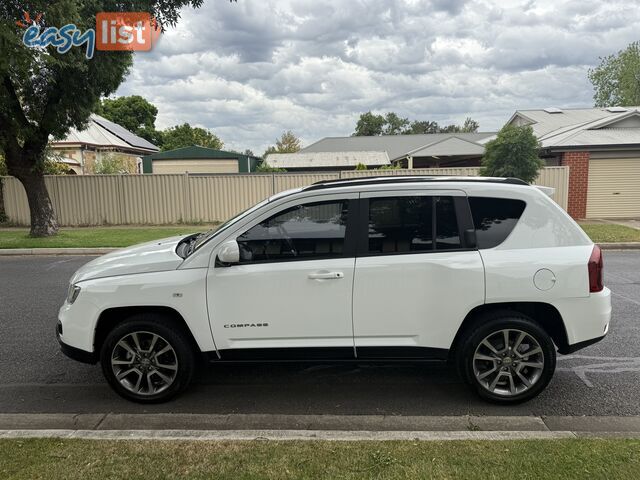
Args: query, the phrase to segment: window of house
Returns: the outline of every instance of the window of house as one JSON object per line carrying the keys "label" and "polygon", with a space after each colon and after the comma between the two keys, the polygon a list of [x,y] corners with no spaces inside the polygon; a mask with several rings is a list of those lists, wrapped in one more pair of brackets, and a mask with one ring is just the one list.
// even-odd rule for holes
{"label": "window of house", "polygon": [[348,212],[348,200],[320,202],[295,206],[279,213],[253,227],[237,238],[240,249],[240,263],[297,260],[304,260],[318,258],[330,258],[343,256],[347,226]]}

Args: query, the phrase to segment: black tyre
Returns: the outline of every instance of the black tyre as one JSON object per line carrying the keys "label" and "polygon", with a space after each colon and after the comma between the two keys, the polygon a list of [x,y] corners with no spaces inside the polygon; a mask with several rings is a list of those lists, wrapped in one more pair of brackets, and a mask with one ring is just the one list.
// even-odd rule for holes
{"label": "black tyre", "polygon": [[126,399],[142,403],[160,403],[168,400],[185,390],[191,381],[195,367],[195,357],[193,348],[186,334],[168,318],[157,314],[138,314],[117,325],[107,336],[101,348],[100,357],[103,372],[111,387],[120,395]]}
{"label": "black tyre", "polygon": [[540,325],[531,319],[519,313],[504,312],[481,318],[465,335],[457,354],[458,367],[463,379],[473,387],[482,398],[499,404],[511,404],[523,402],[532,399],[545,389],[554,374],[556,362],[556,351],[553,341]]}

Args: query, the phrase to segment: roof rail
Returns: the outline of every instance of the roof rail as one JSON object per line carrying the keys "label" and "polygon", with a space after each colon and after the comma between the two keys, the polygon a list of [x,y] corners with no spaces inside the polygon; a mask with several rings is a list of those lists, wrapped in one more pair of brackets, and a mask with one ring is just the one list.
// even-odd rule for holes
{"label": "roof rail", "polygon": [[316,182],[307,187],[303,188],[304,191],[336,187],[370,185],[389,183],[401,183],[456,182],[467,182],[508,184],[529,186],[528,183],[518,178],[476,177],[434,176],[389,175],[391,176],[375,176],[356,178],[325,180]]}

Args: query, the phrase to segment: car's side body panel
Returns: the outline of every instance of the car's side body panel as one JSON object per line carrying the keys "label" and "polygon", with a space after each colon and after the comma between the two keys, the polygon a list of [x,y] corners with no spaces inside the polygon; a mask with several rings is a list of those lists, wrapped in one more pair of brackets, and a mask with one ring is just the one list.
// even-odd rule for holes
{"label": "car's side body panel", "polygon": [[101,313],[109,309],[123,307],[168,307],[179,313],[185,321],[201,351],[211,351],[216,349],[209,324],[205,288],[207,268],[178,270],[101,278],[80,282],[81,292],[72,306],[65,302],[59,312],[59,318],[62,323],[63,333],[60,340],[69,346],[90,352],[94,352],[94,340],[96,327]]}
{"label": "car's side body panel", "polygon": [[484,302],[484,275],[481,258],[477,251],[461,252],[438,252],[418,254],[387,256],[374,256],[357,259],[353,309],[355,344],[359,353],[359,347],[389,346],[394,347],[424,347],[449,349],[460,326],[469,311]]}

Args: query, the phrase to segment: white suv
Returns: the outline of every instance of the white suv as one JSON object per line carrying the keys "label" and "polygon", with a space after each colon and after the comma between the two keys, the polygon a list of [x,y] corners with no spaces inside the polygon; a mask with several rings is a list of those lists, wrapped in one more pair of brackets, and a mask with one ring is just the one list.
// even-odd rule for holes
{"label": "white suv", "polygon": [[198,359],[216,362],[301,360],[305,361],[454,361],[462,377],[484,398],[501,403],[515,403],[537,396],[548,384],[555,370],[556,350],[564,355],[601,340],[607,333],[611,316],[610,291],[603,286],[601,252],[575,222],[542,190],[515,179],[393,176],[323,182],[275,195],[233,218],[214,231],[147,243],[108,254],[85,265],[72,276],[67,298],[59,313],[57,335],[64,353],[75,359],[92,363],[100,361],[107,380],[118,394],[141,403],[165,401],[188,387]]}

